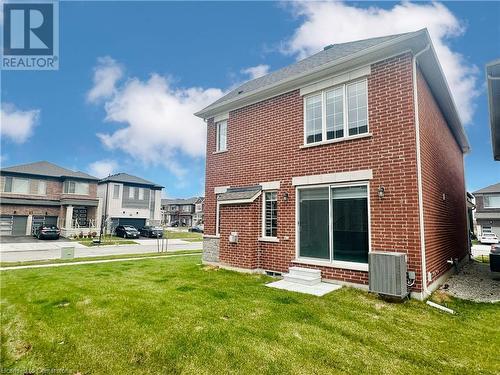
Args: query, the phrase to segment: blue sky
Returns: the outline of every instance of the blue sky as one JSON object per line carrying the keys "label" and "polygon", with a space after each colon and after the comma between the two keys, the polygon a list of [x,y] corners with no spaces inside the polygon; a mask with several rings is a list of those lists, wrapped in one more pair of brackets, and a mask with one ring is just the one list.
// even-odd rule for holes
{"label": "blue sky", "polygon": [[[102,175],[111,172],[128,172],[166,186],[165,192],[168,197],[185,197],[202,194],[204,190],[204,123],[190,115],[235,85],[268,70],[274,70],[319,50],[323,45],[374,36],[415,30],[428,25],[466,127],[472,150],[465,158],[467,187],[471,191],[500,181],[500,163],[492,160],[484,70],[485,63],[500,57],[500,2],[447,2],[443,4],[415,3],[338,3],[334,4],[255,2],[147,2],[61,2],[60,7],[60,67],[58,71],[3,71],[1,80],[2,122],[1,157],[3,166],[46,160],[71,168]],[[9,128],[10,123],[19,124]]]}

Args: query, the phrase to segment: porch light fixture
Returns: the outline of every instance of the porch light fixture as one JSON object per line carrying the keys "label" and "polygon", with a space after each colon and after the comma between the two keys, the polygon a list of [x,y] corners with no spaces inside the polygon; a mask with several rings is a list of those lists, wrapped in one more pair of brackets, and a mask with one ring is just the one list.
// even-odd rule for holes
{"label": "porch light fixture", "polygon": [[383,199],[383,198],[385,194],[385,190],[384,186],[380,185],[382,186],[379,186],[378,190],[377,190],[379,198],[382,199]]}
{"label": "porch light fixture", "polygon": [[284,192],[283,195],[283,201],[286,201],[284,202],[288,201],[289,196],[288,193],[289,192]]}

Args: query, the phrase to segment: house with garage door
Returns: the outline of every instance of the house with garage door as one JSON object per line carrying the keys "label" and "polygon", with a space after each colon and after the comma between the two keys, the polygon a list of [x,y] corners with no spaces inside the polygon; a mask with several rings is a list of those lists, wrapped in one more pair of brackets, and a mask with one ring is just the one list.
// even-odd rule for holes
{"label": "house with garage door", "polygon": [[424,298],[446,278],[453,266],[468,255],[466,204],[463,156],[470,148],[454,102],[427,30],[331,45],[309,57],[262,77],[246,82],[196,114],[207,123],[206,181],[204,215],[205,229],[203,255],[204,262],[238,270],[286,274],[292,269],[319,270],[323,280],[365,288],[384,294],[384,283],[398,286],[417,298]]}
{"label": "house with garage door", "polygon": [[31,163],[2,168],[0,172],[0,212],[1,216],[0,231],[1,236],[13,236],[31,235],[36,228],[43,224],[56,224],[61,230],[61,235],[67,237],[82,232],[86,233],[100,232],[101,208],[100,200],[97,196],[97,185],[98,179],[85,173],[70,170],[46,161]]}
{"label": "house with garage door", "polygon": [[112,233],[118,225],[131,225],[137,228],[140,228],[146,225],[161,225],[161,192],[164,187],[157,184],[139,177],[124,173],[119,173],[106,177],[98,182],[98,195],[103,201],[103,214],[106,219],[106,231]]}

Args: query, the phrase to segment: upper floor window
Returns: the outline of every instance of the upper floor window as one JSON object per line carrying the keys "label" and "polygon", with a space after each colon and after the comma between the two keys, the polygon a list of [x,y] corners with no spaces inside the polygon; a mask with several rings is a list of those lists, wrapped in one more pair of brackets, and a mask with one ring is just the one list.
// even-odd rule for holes
{"label": "upper floor window", "polygon": [[85,195],[89,195],[89,185],[88,183],[72,181],[65,181],[64,184],[64,188],[63,192],[66,194]]}
{"label": "upper floor window", "polygon": [[128,198],[130,199],[134,199],[135,195],[135,187],[129,187],[128,194]]}
{"label": "upper floor window", "polygon": [[484,209],[485,208],[500,208],[500,194],[498,195],[484,195],[483,200]]}
{"label": "upper floor window", "polygon": [[144,188],[138,188],[138,199],[140,200],[144,200]]}
{"label": "upper floor window", "polygon": [[216,151],[218,152],[227,150],[227,120],[225,120],[216,123]]}
{"label": "upper floor window", "polygon": [[367,82],[367,79],[345,84],[306,96],[304,100],[305,114],[304,118],[305,122],[305,143],[310,144],[352,136],[368,132]]}
{"label": "upper floor window", "polygon": [[46,181],[42,180],[21,178],[13,177],[2,177],[2,192],[7,192],[21,194],[42,195],[46,195],[46,188],[47,186]]}
{"label": "upper floor window", "polygon": [[114,184],[113,187],[113,199],[118,199],[119,197],[120,189],[120,185],[116,184]]}
{"label": "upper floor window", "polygon": [[277,191],[265,191],[264,194],[264,200],[263,235],[264,237],[273,238],[277,237]]}

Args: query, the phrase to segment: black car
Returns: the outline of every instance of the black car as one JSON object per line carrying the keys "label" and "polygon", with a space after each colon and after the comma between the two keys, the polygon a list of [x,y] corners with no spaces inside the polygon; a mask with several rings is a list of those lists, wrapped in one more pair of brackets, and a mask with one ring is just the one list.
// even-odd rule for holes
{"label": "black car", "polygon": [[134,227],[130,225],[121,225],[116,227],[115,232],[116,236],[122,237],[125,238],[139,238],[139,231]]}
{"label": "black car", "polygon": [[158,226],[145,226],[139,230],[141,236],[153,238],[159,238],[163,237],[163,228]]}
{"label": "black car", "polygon": [[45,224],[40,226],[34,230],[33,236],[38,238],[39,239],[59,239],[60,235],[60,231],[58,227],[55,225],[45,225]]}

